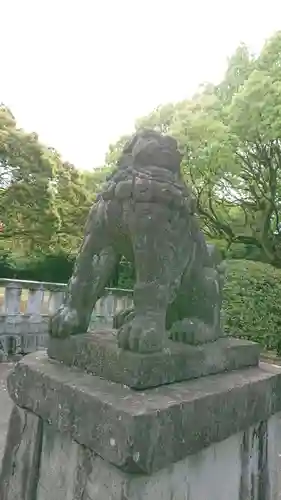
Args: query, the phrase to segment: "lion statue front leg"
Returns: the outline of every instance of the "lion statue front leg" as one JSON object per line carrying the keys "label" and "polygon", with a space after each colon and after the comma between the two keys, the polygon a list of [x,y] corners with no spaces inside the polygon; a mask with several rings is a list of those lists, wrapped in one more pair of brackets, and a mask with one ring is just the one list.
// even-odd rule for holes
{"label": "lion statue front leg", "polygon": [[101,203],[93,206],[90,212],[85,229],[84,237],[74,268],[73,274],[68,285],[64,302],[60,308],[50,320],[49,331],[51,336],[63,338],[73,335],[85,333],[87,331],[94,305],[103,293],[106,285],[114,269],[118,262],[119,256],[111,245],[108,236],[107,220],[105,211],[107,207],[105,203]]}
{"label": "lion statue front leg", "polygon": [[[118,346],[124,349],[145,353],[161,351],[167,338],[166,325],[166,313],[168,305],[176,294],[180,284],[183,272],[190,258],[191,247],[185,221],[179,212],[170,209],[167,205],[162,204],[139,202],[125,208],[124,213],[127,214],[126,222],[130,232],[133,249],[136,272],[136,284],[134,288],[134,310],[130,311],[119,317]],[[118,325],[118,317],[115,321]]]}
{"label": "lion statue front leg", "polygon": [[[177,290],[175,299],[168,305],[166,317],[166,328],[170,339],[174,341],[179,342],[196,345],[216,340],[221,334],[221,310],[222,292],[225,269],[223,262],[208,262],[208,266],[204,266],[206,258],[206,248],[203,247],[194,261],[189,261],[182,278],[181,283]],[[131,322],[134,317],[135,311],[133,306],[117,314],[114,319],[114,327],[118,329],[122,328],[125,329],[127,322]]]}
{"label": "lion statue front leg", "polygon": [[178,295],[175,301],[168,310],[167,319],[169,331],[169,335],[172,340],[192,344],[199,344],[216,340],[221,336],[221,311],[222,293],[224,273],[224,264],[210,261],[206,267],[204,258],[200,261],[196,260],[193,269],[189,272],[185,273]]}

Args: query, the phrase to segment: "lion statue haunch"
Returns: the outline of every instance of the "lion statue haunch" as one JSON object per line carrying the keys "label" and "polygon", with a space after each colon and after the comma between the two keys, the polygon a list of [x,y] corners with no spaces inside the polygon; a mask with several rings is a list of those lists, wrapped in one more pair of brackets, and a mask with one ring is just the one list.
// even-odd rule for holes
{"label": "lion statue haunch", "polygon": [[135,263],[136,283],[134,289],[134,307],[117,315],[113,321],[118,330],[118,346],[124,349],[144,353],[162,351],[168,333],[173,340],[194,344],[214,340],[221,335],[220,316],[223,273],[220,259],[214,248],[207,245],[195,215],[195,203],[191,193],[181,179],[180,172],[181,157],[175,139],[152,130],[143,130],[135,134],[125,147],[117,168],[108,179],[106,184],[90,211],[85,229],[84,237],[68,287],[63,305],[50,320],[50,334],[54,337],[65,337],[86,332],[95,303],[103,295],[105,287],[122,256]]}

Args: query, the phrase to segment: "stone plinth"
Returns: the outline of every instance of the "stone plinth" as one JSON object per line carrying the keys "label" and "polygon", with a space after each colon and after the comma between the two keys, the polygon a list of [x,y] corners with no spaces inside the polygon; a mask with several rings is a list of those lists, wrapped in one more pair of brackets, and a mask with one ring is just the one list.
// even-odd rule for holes
{"label": "stone plinth", "polygon": [[44,352],[28,356],[18,363],[8,380],[8,390],[15,404],[12,414],[0,481],[0,500],[144,500],[249,500],[277,500],[281,445],[279,414],[281,410],[281,368],[266,364],[241,370],[173,384],[140,392],[49,360]]}
{"label": "stone plinth", "polygon": [[216,341],[198,345],[189,345],[167,340],[165,349],[159,353],[144,354],[127,351],[118,348],[114,330],[109,330],[90,334],[71,336],[66,339],[49,338],[48,356],[70,366],[75,366],[96,376],[122,384],[135,389],[144,389],[218,373],[258,365],[260,352],[260,345],[244,340],[228,337],[220,338]]}

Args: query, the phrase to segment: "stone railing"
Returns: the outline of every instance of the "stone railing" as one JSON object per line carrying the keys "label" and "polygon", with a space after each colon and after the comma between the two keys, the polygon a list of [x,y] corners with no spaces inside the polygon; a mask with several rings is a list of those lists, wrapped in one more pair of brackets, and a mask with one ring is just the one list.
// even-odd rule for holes
{"label": "stone railing", "polygon": [[[0,279],[0,348],[6,354],[10,352],[17,353],[29,353],[46,347],[48,335],[48,323],[50,315],[54,314],[61,304],[63,300],[66,284],[4,279]],[[110,289],[106,289],[106,293],[98,302],[93,312],[91,323],[89,328],[111,326],[113,315],[118,311],[129,306],[132,302],[132,290]]]}

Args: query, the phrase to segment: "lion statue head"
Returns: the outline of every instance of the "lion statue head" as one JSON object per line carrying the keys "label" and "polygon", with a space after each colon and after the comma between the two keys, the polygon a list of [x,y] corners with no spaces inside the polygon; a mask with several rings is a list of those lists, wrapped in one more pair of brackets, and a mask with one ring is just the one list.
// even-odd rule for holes
{"label": "lion statue head", "polygon": [[165,136],[154,130],[148,129],[144,129],[135,133],[130,140],[126,143],[121,157],[118,163],[118,167],[125,168],[133,165],[137,169],[143,167],[155,166],[169,170],[175,173],[179,173],[182,156],[178,150],[177,143],[175,139],[169,136]]}

